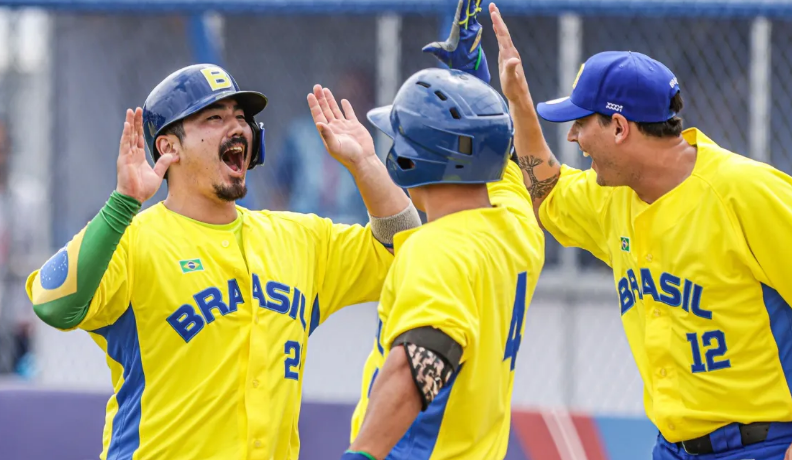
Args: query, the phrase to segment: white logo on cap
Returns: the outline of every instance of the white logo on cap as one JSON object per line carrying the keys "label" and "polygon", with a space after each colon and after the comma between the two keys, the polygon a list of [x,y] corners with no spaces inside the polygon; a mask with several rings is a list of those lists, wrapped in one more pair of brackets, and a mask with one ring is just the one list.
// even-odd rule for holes
{"label": "white logo on cap", "polygon": [[678,82],[676,77],[674,77],[669,83],[671,88],[673,88],[678,85]]}
{"label": "white logo on cap", "polygon": [[607,102],[606,105],[606,109],[615,111],[616,112],[622,112],[623,108],[623,105],[620,105],[609,102]]}

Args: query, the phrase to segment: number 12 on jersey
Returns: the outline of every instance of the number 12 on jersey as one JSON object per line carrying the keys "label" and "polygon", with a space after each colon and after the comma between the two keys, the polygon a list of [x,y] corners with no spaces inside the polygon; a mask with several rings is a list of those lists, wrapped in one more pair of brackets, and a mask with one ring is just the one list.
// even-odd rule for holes
{"label": "number 12 on jersey", "polygon": [[702,361],[701,350],[699,344],[698,334],[694,333],[685,334],[691,345],[693,362],[691,366],[691,373],[709,372],[721,369],[730,368],[731,364],[729,359],[716,361],[716,358],[722,357],[727,351],[727,347],[724,333],[720,330],[706,331],[701,336],[701,341],[706,349],[705,356],[706,360],[706,364]]}
{"label": "number 12 on jersey", "polygon": [[512,372],[515,368],[516,359],[520,346],[522,337],[521,333],[525,314],[525,306],[527,286],[527,272],[521,272],[518,276],[517,286],[511,321],[506,343],[503,361],[511,358],[510,369]]}

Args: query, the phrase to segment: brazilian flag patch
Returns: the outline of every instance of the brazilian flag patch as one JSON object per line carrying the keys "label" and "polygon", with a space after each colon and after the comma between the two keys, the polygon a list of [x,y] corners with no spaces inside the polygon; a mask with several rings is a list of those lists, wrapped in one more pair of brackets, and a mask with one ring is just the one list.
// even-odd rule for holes
{"label": "brazilian flag patch", "polygon": [[627,237],[621,237],[621,250],[625,252],[630,252],[630,239]]}
{"label": "brazilian flag patch", "polygon": [[193,259],[189,260],[185,260],[179,261],[179,264],[183,273],[188,273],[202,271],[204,270],[202,263],[200,259]]}

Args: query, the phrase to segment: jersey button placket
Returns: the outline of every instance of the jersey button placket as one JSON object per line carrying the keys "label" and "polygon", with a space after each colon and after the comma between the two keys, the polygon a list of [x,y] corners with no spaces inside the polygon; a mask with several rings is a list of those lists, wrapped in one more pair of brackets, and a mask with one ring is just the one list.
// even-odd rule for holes
{"label": "jersey button placket", "polygon": [[[248,421],[248,433],[251,439],[258,441],[262,447],[267,434],[266,425],[271,422],[268,415],[262,416],[261,408],[270,405],[270,396],[266,390],[270,384],[267,378],[267,365],[271,358],[266,351],[272,350],[272,345],[268,343],[265,331],[258,327],[253,327],[250,333],[250,338],[248,360],[248,367],[245,403]],[[258,302],[253,302],[253,314],[254,320],[262,321],[263,310],[258,306]],[[260,460],[263,453],[260,449],[258,454],[252,455],[250,460]],[[248,296],[252,297],[252,288]]]}

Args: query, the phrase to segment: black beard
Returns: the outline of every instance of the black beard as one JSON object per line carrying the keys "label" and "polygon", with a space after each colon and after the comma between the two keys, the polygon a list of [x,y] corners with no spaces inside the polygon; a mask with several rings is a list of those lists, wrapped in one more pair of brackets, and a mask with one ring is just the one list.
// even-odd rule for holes
{"label": "black beard", "polygon": [[247,188],[244,182],[244,179],[238,178],[232,178],[232,183],[229,185],[213,185],[217,197],[223,201],[232,202],[244,198],[247,192]]}

